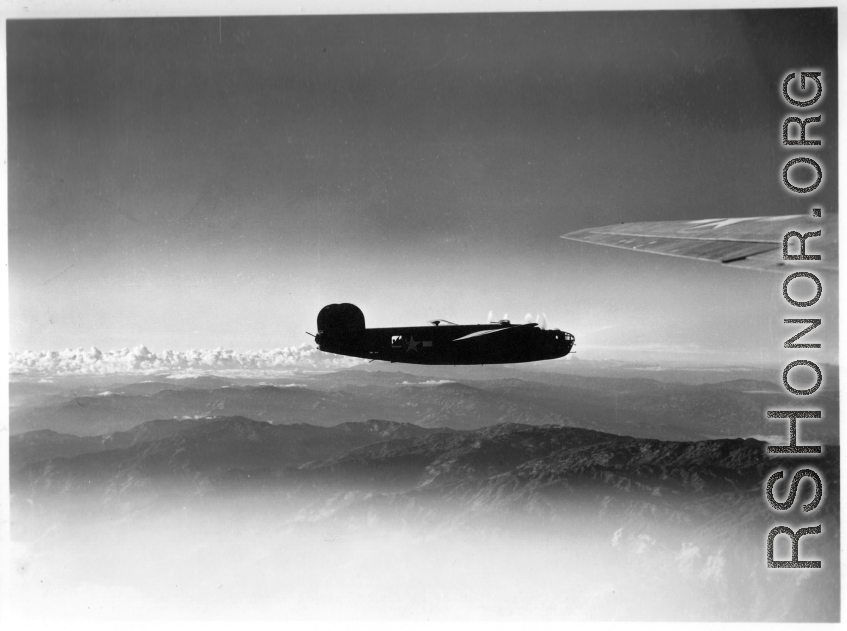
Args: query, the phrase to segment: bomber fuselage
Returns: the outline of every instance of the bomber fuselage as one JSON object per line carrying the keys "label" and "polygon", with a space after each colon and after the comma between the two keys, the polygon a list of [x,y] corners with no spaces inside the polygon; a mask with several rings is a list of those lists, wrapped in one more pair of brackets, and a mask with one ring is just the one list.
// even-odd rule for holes
{"label": "bomber fuselage", "polygon": [[471,365],[478,364],[515,363],[554,359],[568,355],[574,344],[574,335],[558,330],[543,330],[533,325],[513,325],[509,323],[482,325],[460,325],[446,324],[418,327],[367,328],[362,330],[332,329],[320,332],[316,338],[319,349],[328,352],[367,359],[419,364]]}

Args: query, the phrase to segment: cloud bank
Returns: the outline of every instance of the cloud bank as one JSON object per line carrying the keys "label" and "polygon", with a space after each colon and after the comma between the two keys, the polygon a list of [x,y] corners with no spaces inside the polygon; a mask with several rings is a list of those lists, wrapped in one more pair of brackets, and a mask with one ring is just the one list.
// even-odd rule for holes
{"label": "cloud bank", "polygon": [[86,350],[81,348],[58,351],[27,351],[10,353],[9,362],[10,374],[31,375],[104,374],[110,373],[147,374],[171,372],[200,373],[225,371],[259,373],[288,372],[296,370],[335,370],[360,365],[364,360],[324,353],[308,343],[299,346],[256,351],[240,352],[219,348],[212,350],[199,349],[184,351],[165,350],[157,353],[151,351],[142,345],[118,350],[102,351],[96,348]]}

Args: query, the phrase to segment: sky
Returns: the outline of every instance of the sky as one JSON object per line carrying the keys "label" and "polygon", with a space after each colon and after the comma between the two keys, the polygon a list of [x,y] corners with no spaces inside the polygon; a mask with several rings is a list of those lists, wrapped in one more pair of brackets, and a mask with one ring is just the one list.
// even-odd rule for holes
{"label": "sky", "polygon": [[785,359],[786,317],[824,317],[821,357],[837,357],[836,279],[825,279],[826,301],[799,316],[781,297],[781,276],[563,241],[559,235],[581,228],[624,222],[807,213],[812,205],[837,212],[837,180],[829,176],[812,196],[793,196],[781,183],[782,166],[795,152],[781,145],[782,120],[792,114],[780,93],[787,72],[821,68],[827,92],[814,110],[825,118],[814,130],[825,144],[812,150],[828,175],[837,173],[837,97],[835,14],[833,10],[412,15],[9,21],[7,25],[9,212],[10,351],[147,346],[151,350],[223,347],[240,351],[294,346],[310,341],[321,306],[351,301],[364,310],[368,326],[409,326],[440,318],[466,323],[545,312],[551,325],[572,332],[583,358],[645,357],[731,363],[779,362]]}

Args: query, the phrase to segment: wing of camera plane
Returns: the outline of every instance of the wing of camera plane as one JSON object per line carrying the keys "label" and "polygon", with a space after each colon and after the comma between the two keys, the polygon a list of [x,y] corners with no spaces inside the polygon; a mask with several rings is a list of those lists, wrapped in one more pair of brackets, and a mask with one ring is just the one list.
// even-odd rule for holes
{"label": "wing of camera plane", "polygon": [[[738,218],[630,223],[585,229],[562,235],[563,239],[645,252],[721,263],[735,267],[774,272],[781,272],[805,261],[784,261],[782,255],[784,234],[792,231],[803,234],[820,230],[822,235],[806,239],[806,255],[821,255],[821,259],[814,261],[814,268],[837,272],[838,262],[837,229],[837,214],[830,214],[824,217],[814,217],[807,215]],[[789,254],[798,254],[801,244],[796,236],[788,240]]]}
{"label": "wing of camera plane", "polygon": [[513,336],[517,331],[524,331],[529,328],[533,328],[539,325],[535,323],[531,323],[529,324],[515,325],[507,328],[497,329],[493,329],[477,331],[453,340],[455,342],[471,339],[478,338],[489,335],[495,335],[498,340],[504,338]]}

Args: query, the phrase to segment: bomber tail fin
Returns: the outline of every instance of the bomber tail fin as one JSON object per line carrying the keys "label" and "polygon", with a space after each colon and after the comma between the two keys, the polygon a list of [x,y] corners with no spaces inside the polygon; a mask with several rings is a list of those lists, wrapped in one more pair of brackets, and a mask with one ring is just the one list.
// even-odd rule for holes
{"label": "bomber tail fin", "polygon": [[318,334],[331,330],[339,330],[356,331],[365,329],[365,320],[363,312],[355,305],[348,303],[331,304],[324,307],[319,313],[317,319]]}

